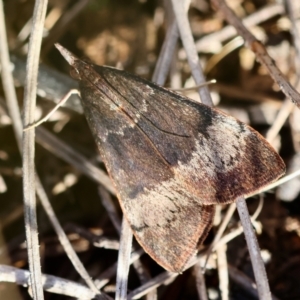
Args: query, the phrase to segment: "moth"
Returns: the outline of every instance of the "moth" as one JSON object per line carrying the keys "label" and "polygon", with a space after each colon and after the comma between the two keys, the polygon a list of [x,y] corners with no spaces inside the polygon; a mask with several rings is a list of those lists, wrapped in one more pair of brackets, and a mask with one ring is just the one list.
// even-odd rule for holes
{"label": "moth", "polygon": [[159,264],[167,270],[174,272],[181,272],[189,260],[193,256],[211,228],[216,204],[233,203],[237,197],[251,194],[277,179],[285,172],[284,162],[267,141],[257,132],[249,126],[218,110],[194,101],[139,77],[117,69],[95,65],[79,59],[60,45],[55,45],[71,66],[71,76],[78,80],[85,115],[108,172],[114,184],[122,210],[132,229],[137,240],[146,252]]}

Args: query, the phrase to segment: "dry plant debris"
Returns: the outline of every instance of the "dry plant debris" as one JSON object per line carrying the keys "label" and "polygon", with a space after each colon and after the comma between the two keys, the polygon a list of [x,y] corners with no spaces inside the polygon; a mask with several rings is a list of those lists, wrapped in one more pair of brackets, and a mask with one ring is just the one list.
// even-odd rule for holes
{"label": "dry plant debris", "polygon": [[[245,27],[240,26],[221,1],[197,0],[189,5],[188,18],[200,60],[207,80],[216,79],[217,83],[209,86],[215,105],[229,114],[251,125],[267,138],[285,160],[288,174],[299,174],[299,105],[296,91],[299,87],[300,48],[299,43],[300,10],[296,1],[286,0],[285,5],[269,0],[226,0],[229,6]],[[115,298],[116,288],[116,266],[122,215],[111,183],[108,177],[82,113],[78,97],[74,94],[62,109],[57,111],[49,121],[36,129],[35,165],[40,179],[57,217],[88,275],[92,278],[90,282],[76,271],[65,252],[40,202],[37,203],[37,216],[44,291],[44,299],[65,299],[72,297],[91,299],[100,290],[99,299]],[[100,1],[92,0],[62,1],[50,0],[47,9],[41,52],[37,92],[38,97],[35,120],[45,115],[70,89],[76,88],[77,84],[68,74],[69,69],[52,44],[58,42],[76,54],[97,64],[117,67],[158,82],[166,80],[165,86],[176,88],[195,86],[188,60],[175,23],[171,1]],[[225,206],[217,208],[215,224],[200,252],[198,264],[179,275],[166,272],[140,250],[138,244],[134,243],[128,280],[127,299],[245,299],[257,299],[257,291],[253,287],[254,278],[249,254],[237,214],[232,210],[233,215],[208,260],[205,275],[201,275],[201,268],[206,258],[204,254],[210,246],[229,208]],[[256,195],[246,201],[251,215],[260,210],[253,222],[256,231],[272,294],[277,299],[300,299],[300,233],[299,176],[262,195],[263,201]],[[9,117],[6,101],[5,86],[0,87],[0,215],[1,233],[0,299],[30,299],[29,277],[23,213],[22,162],[12,125],[15,120]],[[3,3],[7,37],[17,99],[21,108],[24,90],[29,37],[35,1],[10,0]],[[170,64],[164,69],[165,60],[159,59],[162,48]],[[199,100],[197,91],[185,91],[188,97]],[[157,75],[157,60],[163,65]],[[274,69],[273,61],[281,72]],[[168,54],[173,48],[176,54]]]}

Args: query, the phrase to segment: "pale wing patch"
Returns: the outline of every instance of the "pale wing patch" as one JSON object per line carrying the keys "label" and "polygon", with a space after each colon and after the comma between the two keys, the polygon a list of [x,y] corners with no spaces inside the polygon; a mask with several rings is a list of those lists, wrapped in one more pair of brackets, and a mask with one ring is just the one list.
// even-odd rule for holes
{"label": "pale wing patch", "polygon": [[176,182],[175,178],[163,182],[150,190],[145,188],[143,193],[139,195],[137,200],[125,201],[124,205],[125,209],[131,211],[131,215],[127,217],[133,225],[139,228],[146,226],[164,226],[168,224],[173,227],[175,227],[180,224],[176,224],[178,219],[177,217],[180,211],[184,210],[184,207],[190,205],[189,195],[180,189],[180,182]]}
{"label": "pale wing patch", "polygon": [[125,215],[129,222],[137,239],[149,255],[166,269],[175,272],[181,272],[189,259],[195,254],[199,243],[202,243],[211,227],[214,213],[214,206],[203,206],[198,203],[192,198],[190,198],[181,191],[177,190],[179,184],[171,180],[163,183],[145,193],[141,193],[134,199],[125,199],[121,204],[125,212]]}
{"label": "pale wing patch", "polygon": [[[233,201],[236,196],[235,190],[229,188],[230,185],[241,186],[241,180],[235,171],[240,168],[240,164],[248,156],[245,155],[247,144],[247,139],[249,135],[253,134],[246,126],[238,124],[236,121],[228,117],[225,122],[223,120],[207,127],[206,131],[207,135],[199,134],[195,144],[195,149],[191,154],[191,159],[187,162],[183,162],[179,161],[177,166],[173,168],[176,177],[178,177],[177,181],[183,189],[189,190],[190,195],[194,196],[201,204],[211,204],[216,203],[216,196],[220,190],[221,183],[224,188],[224,193],[228,197],[227,202]],[[226,180],[220,179],[220,173]],[[233,174],[230,179],[226,174]],[[224,182],[228,179],[231,182]]]}
{"label": "pale wing patch", "polygon": [[251,133],[245,126],[243,135],[238,135],[238,131],[233,130],[237,124],[234,120],[232,124],[222,123],[223,126],[219,126],[216,121],[216,126],[212,125],[207,128],[208,138],[200,134],[195,144],[196,145],[195,149],[191,154],[191,158],[189,162],[183,162],[179,161],[177,166],[173,169],[176,173],[183,177],[187,176],[189,178],[194,175],[196,177],[209,177],[214,178],[216,175],[216,171],[226,173],[236,168],[240,162],[239,157],[245,151],[247,138]]}

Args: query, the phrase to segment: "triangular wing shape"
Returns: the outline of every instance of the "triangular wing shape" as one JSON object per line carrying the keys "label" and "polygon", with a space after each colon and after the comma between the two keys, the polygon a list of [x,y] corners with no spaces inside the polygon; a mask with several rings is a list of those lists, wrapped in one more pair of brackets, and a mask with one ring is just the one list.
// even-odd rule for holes
{"label": "triangular wing shape", "polygon": [[217,110],[193,101],[131,74],[118,70],[86,63],[78,59],[64,49],[60,50],[73,68],[73,76],[79,80],[83,107],[89,124],[109,173],[115,185],[122,209],[132,228],[137,239],[146,251],[160,264],[169,270],[179,272],[196,250],[198,243],[203,241],[211,225],[214,212],[213,204],[233,202],[237,197],[250,194],[276,179],[284,173],[285,167],[283,161],[262,136],[248,126]]}

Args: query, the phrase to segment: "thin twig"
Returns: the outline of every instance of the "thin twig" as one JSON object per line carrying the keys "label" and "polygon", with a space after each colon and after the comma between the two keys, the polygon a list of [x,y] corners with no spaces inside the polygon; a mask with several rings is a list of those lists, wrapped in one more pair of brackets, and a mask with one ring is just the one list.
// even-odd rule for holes
{"label": "thin twig", "polygon": [[201,264],[199,260],[194,266],[194,271],[193,269],[196,279],[196,286],[198,294],[200,300],[208,300],[206,288],[205,279],[203,274]]}
{"label": "thin twig", "polygon": [[23,131],[26,131],[30,129],[38,127],[38,126],[47,121],[48,121],[51,116],[56,112],[58,108],[65,104],[68,99],[69,99],[71,95],[77,94],[78,95],[80,94],[78,90],[74,89],[72,89],[58,102],[54,108],[52,108],[50,112],[44,117],[38,121],[24,128]]}
{"label": "thin twig", "polygon": [[[219,282],[219,288],[221,295],[222,300],[228,300],[229,293],[228,289],[228,285],[229,281],[228,278],[227,259],[226,255],[227,245],[223,245],[216,248],[217,262],[217,266]],[[221,207],[219,204],[216,209],[216,212],[214,220],[214,225],[216,226],[220,225],[221,221]],[[231,205],[227,211],[226,216],[228,216],[230,211],[232,208],[232,203]],[[207,263],[208,255],[207,257],[206,261]],[[235,207],[234,205],[234,209],[235,211]]]}
{"label": "thin twig", "polygon": [[7,101],[7,104],[11,118],[15,122],[13,127],[18,145],[21,151],[22,130],[23,126],[22,124],[20,112],[19,110],[17,98],[12,75],[10,68],[10,62],[6,34],[5,21],[3,7],[3,1],[1,0],[0,3],[0,38],[1,42],[0,44],[1,76],[5,97]]}
{"label": "thin twig", "polygon": [[115,300],[123,300],[127,299],[127,290],[128,276],[130,264],[130,258],[133,234],[128,222],[124,216],[123,217],[121,235],[120,242],[120,246],[118,258],[117,274],[116,285],[116,293]]}
{"label": "thin twig", "polygon": [[268,143],[273,144],[274,140],[278,134],[282,127],[285,123],[288,117],[289,117],[295,106],[294,105],[289,99],[285,99],[281,106],[281,107],[272,125],[268,130],[266,134],[266,139],[270,142]]}
{"label": "thin twig", "polygon": [[[213,241],[214,245],[212,250],[217,250],[219,246],[220,247],[226,244],[233,239],[243,233],[243,228],[244,227],[240,226],[238,228],[225,235],[222,238],[218,239],[215,243],[215,240]],[[251,222],[254,223],[254,222],[260,213],[262,209],[263,205],[263,199],[264,198],[260,197],[260,201],[258,206],[256,210],[252,216],[251,217]],[[228,216],[231,212],[229,211],[232,209],[232,205],[228,210],[224,219],[228,217],[227,214]],[[224,224],[225,223],[223,219],[221,226],[220,226],[221,228]],[[234,203],[234,205],[234,210],[236,207]],[[217,234],[217,236],[219,232],[218,230]]]}
{"label": "thin twig", "polygon": [[133,299],[139,299],[153,289],[158,287],[165,283],[167,281],[171,281],[169,280],[178,276],[178,274],[176,273],[174,273],[166,271],[153,278],[149,281],[133,291],[128,294],[127,297],[128,300]]}
{"label": "thin twig", "polygon": [[239,197],[236,201],[237,208],[244,231],[245,236],[251,260],[258,292],[260,299],[266,300],[271,299],[271,294],[265,269],[257,239],[252,226],[251,220],[249,216],[248,209],[244,197]]}
{"label": "thin twig", "polygon": [[[41,279],[41,271],[39,250],[38,233],[36,214],[35,180],[34,160],[35,152],[35,137],[34,130],[31,130],[23,134],[23,145],[22,149],[23,165],[23,196],[25,215],[25,225],[26,237],[29,265],[32,287],[33,298],[36,300],[40,300],[44,299],[42,282]],[[40,51],[43,32],[43,27],[46,14],[48,0],[36,0],[34,10],[32,28],[30,38],[27,62],[26,75],[27,73],[24,94],[24,122],[25,126],[34,122],[34,115],[36,100],[37,80]]]}
{"label": "thin twig", "polygon": [[110,196],[106,189],[101,186],[98,187],[98,192],[100,195],[101,200],[102,204],[105,208],[112,223],[117,232],[120,234],[121,230],[121,220],[117,212],[111,197]]}
{"label": "thin twig", "polygon": [[[193,38],[189,22],[187,16],[186,10],[185,10],[182,1],[172,0],[173,7],[176,20],[182,42],[186,51],[188,60],[191,70],[194,79],[197,85],[202,83],[206,81],[200,63],[198,55]],[[205,86],[201,88],[200,87],[199,92],[201,102],[207,105],[212,105],[212,100],[207,86]]]}
{"label": "thin twig", "polygon": [[[257,297],[259,296],[257,292],[257,288],[255,283],[248,277],[242,272],[231,266],[229,266],[228,269],[230,278],[236,283],[238,284],[250,293],[252,296]],[[279,300],[273,294],[271,298],[273,300]],[[265,299],[263,298],[259,298],[263,300]]]}
{"label": "thin twig", "polygon": [[210,255],[211,255],[211,253],[214,249],[216,245],[220,239],[224,232],[236,209],[236,207],[235,203],[232,203],[227,210],[227,211],[219,227],[218,228],[217,233],[216,233],[213,241],[210,245],[206,252],[207,257],[205,262],[204,267],[205,268]]}
{"label": "thin twig", "polygon": [[[300,23],[297,19],[295,13],[297,11],[299,11],[299,2],[297,5],[295,1],[287,0],[287,6],[289,15],[291,22],[292,27],[291,28],[294,44],[296,51],[295,62],[295,66],[297,77],[295,86],[298,91],[300,84],[300,69],[299,67],[300,63],[300,36],[299,29]],[[272,125],[269,129],[266,135],[267,140],[272,144],[273,141],[277,135],[287,119],[290,115],[294,107],[288,99],[285,99],[277,116]]]}
{"label": "thin twig", "polygon": [[[113,265],[108,268],[103,272],[100,275],[95,281],[97,287],[100,289],[107,284],[110,280],[112,278],[116,275],[117,267],[117,263],[114,263]],[[131,253],[130,263],[132,264],[135,260],[139,259],[144,253],[143,249],[140,249]]]}
{"label": "thin twig", "polygon": [[228,286],[229,288],[228,271],[228,267],[226,253],[227,246],[225,245],[221,245],[223,246],[218,247],[216,251],[217,257],[218,272],[219,282],[219,287],[221,295],[221,299],[224,300],[228,300],[229,298],[229,291]]}
{"label": "thin twig", "polygon": [[[151,277],[149,273],[144,267],[140,259],[138,259],[132,262],[133,267],[134,265],[135,271],[139,277],[141,284],[143,284],[147,282],[147,281],[151,279]],[[146,294],[145,297],[146,300],[157,300],[158,296],[157,295],[157,290],[155,289],[153,289]]]}
{"label": "thin twig", "polygon": [[38,177],[36,175],[36,185],[37,193],[45,211],[55,231],[58,236],[59,240],[65,251],[68,257],[76,270],[80,275],[92,291],[97,295],[102,294],[98,290],[93,281],[80,260],[77,255],[66,235],[61,226],[55,215],[55,213],[52,207],[44,189]]}
{"label": "thin twig", "polygon": [[[169,24],[165,38],[156,64],[154,72],[152,76],[152,81],[153,81],[160,85],[164,85],[171,65],[173,56],[175,52],[177,43],[179,37],[179,33],[177,23],[174,17],[174,14],[171,15],[172,19]],[[186,12],[187,13],[190,2],[190,0],[184,0],[183,4]],[[170,4],[168,0],[165,6],[170,6]],[[166,11],[169,7],[165,7]]]}
{"label": "thin twig", "polygon": [[[78,83],[68,75],[60,72],[41,63],[39,66],[39,68],[37,94],[46,100],[54,102],[55,104],[61,100],[70,90],[78,88]],[[13,64],[13,74],[15,82],[15,86],[24,86],[25,82],[26,69],[26,63],[23,58],[16,56],[12,54],[10,58]],[[83,109],[81,105],[79,95],[74,95],[66,102],[65,107],[66,107],[81,114],[83,113]]]}
{"label": "thin twig", "polygon": [[[86,300],[94,298],[95,294],[88,288],[84,285],[51,275],[46,275],[41,275],[42,286],[45,291],[62,295],[65,295],[69,297],[73,297]],[[31,286],[30,275],[29,271],[24,270],[9,266],[4,265],[0,265],[0,282],[8,282],[15,283],[21,286]]]}
{"label": "thin twig", "polygon": [[178,29],[175,20],[173,20],[172,24],[168,27],[164,42],[160,51],[160,54],[158,58],[154,72],[152,76],[152,81],[156,82],[157,84],[162,85],[164,84],[168,74],[171,65],[172,59],[172,55],[169,55],[173,53],[174,53],[179,35]]}
{"label": "thin twig", "polygon": [[[209,51],[213,51],[213,50],[217,52],[221,50],[222,45],[221,43],[226,41],[232,38],[238,34],[236,30],[232,25],[228,25],[216,32],[214,32],[203,37],[196,41],[196,47],[198,52],[206,51],[207,45],[214,44],[214,49],[211,47],[209,47]],[[272,4],[254,12],[254,13],[248,16],[243,19],[243,23],[247,28],[252,27],[258,24],[266,21],[278,15],[284,14],[284,8],[283,4]],[[184,49],[180,49],[179,54],[180,59],[186,59],[186,54]],[[216,40],[219,44],[219,47],[216,46]]]}
{"label": "thin twig", "polygon": [[224,0],[211,0],[213,5],[218,11],[222,12],[227,22],[234,26],[240,36],[241,35],[244,39],[246,44],[255,54],[260,63],[265,66],[273,80],[276,82],[284,94],[289,98],[300,108],[300,95],[292,85],[287,81],[282,73],[278,68],[273,60],[269,55],[262,43],[258,41],[250,31],[245,27],[241,21],[235,14],[227,5]]}

